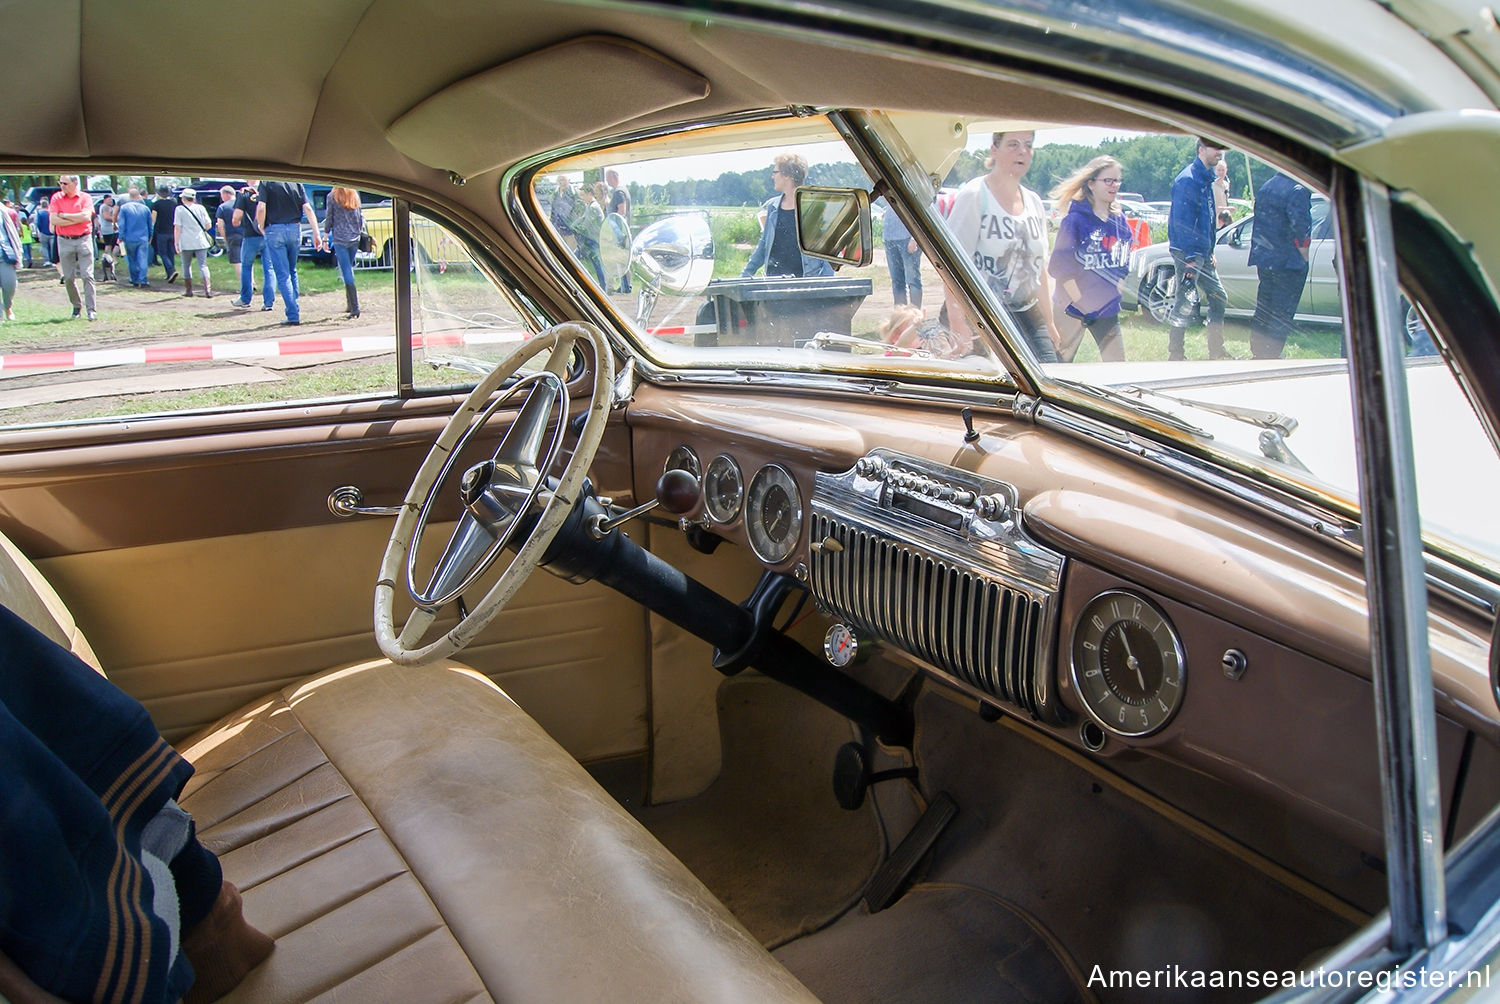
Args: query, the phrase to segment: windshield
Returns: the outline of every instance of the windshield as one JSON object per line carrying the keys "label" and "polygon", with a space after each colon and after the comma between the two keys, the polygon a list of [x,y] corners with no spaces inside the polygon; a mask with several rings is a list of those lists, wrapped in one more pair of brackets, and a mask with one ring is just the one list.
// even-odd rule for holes
{"label": "windshield", "polygon": [[[853,115],[882,155],[860,159],[826,118],[780,119],[683,133],[606,149],[552,164],[534,178],[533,195],[582,280],[599,292],[658,366],[883,375],[919,393],[940,383],[1036,386],[1044,397],[1129,411],[1145,436],[1166,437],[1324,506],[1358,517],[1358,485],[1336,221],[1324,191],[1209,137],[911,113]],[[1446,364],[1418,303],[1401,300],[1424,531],[1470,559],[1500,569],[1500,532],[1472,501],[1500,489],[1500,460]],[[837,266],[800,252],[794,196],[803,185],[858,187],[872,194],[873,263]],[[877,186],[880,161],[894,165]]]}
{"label": "windshield", "polygon": [[[654,362],[675,366],[941,374],[994,383],[1007,380],[977,322],[961,317],[957,303],[949,306],[939,272],[886,200],[874,208],[875,246],[900,246],[900,260],[876,267],[842,267],[800,252],[793,193],[804,185],[872,188],[871,179],[827,119],[783,120],[681,133],[552,164],[534,183],[533,195],[586,282],[603,293]],[[899,285],[891,277],[893,267],[901,269]]]}

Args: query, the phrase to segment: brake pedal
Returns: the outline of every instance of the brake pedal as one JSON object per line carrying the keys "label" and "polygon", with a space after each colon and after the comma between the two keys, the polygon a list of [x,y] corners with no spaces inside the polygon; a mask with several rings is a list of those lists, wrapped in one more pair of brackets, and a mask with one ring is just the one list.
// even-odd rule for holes
{"label": "brake pedal", "polygon": [[869,786],[883,781],[900,778],[917,778],[918,772],[916,767],[901,767],[873,773],[869,767],[867,753],[863,745],[857,742],[849,742],[840,747],[836,754],[833,777],[833,787],[836,799],[842,808],[850,811],[857,810],[863,803]]}
{"label": "brake pedal", "polygon": [[957,803],[945,792],[939,792],[932,800],[925,812],[870,881],[864,897],[867,908],[872,914],[886,908],[898,898],[923,858],[936,842],[958,811]]}

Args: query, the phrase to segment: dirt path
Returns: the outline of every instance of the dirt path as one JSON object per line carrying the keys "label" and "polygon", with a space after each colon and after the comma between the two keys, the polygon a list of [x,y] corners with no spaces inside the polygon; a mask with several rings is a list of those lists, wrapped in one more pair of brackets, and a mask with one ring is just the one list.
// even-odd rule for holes
{"label": "dirt path", "polygon": [[149,268],[149,289],[131,288],[123,262],[117,263],[117,282],[95,282],[99,321],[72,320],[70,300],[53,267],[20,271],[15,304],[18,320],[0,328],[0,353],[120,347],[169,341],[238,340],[318,334],[357,328],[394,331],[394,312],[389,270],[360,276],[361,317],[355,321],[346,320],[343,287],[323,292],[312,291],[312,276],[327,269],[305,263],[299,266],[299,277],[309,285],[297,298],[302,323],[295,330],[280,326],[286,315],[279,295],[272,312],[262,312],[258,275],[256,293],[251,308],[234,307],[239,289],[228,262],[213,262],[214,296],[203,298],[200,285],[191,299],[183,295],[183,279],[170,286],[165,283],[160,266]]}

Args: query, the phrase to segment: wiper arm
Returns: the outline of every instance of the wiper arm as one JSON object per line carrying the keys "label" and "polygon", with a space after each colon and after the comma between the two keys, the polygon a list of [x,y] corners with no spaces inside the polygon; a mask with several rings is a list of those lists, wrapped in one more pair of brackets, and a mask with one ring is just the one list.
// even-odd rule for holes
{"label": "wiper arm", "polygon": [[1132,392],[1139,394],[1149,393],[1188,406],[1260,427],[1263,431],[1258,438],[1258,445],[1263,455],[1269,459],[1313,473],[1290,449],[1285,440],[1299,428],[1298,419],[1283,413],[1241,406],[1188,399],[1155,391],[1145,391],[1138,387],[1131,387]]}
{"label": "wiper arm", "polygon": [[[1296,418],[1282,413],[1234,405],[1207,402],[1184,398],[1156,391],[1148,391],[1157,396],[1194,408],[1245,422],[1269,430],[1277,431],[1283,436],[1289,436],[1298,429],[1299,424]],[[1137,393],[1149,393],[1136,386],[1130,389]]]}
{"label": "wiper arm", "polygon": [[[1126,406],[1134,411],[1141,412],[1162,423],[1189,434],[1207,439],[1214,439],[1213,435],[1200,427],[1193,424],[1170,412],[1147,403],[1138,396],[1134,397],[1109,388],[1067,379],[1058,379],[1054,381],[1090,396]],[[1138,394],[1147,393],[1136,387],[1126,388]]]}

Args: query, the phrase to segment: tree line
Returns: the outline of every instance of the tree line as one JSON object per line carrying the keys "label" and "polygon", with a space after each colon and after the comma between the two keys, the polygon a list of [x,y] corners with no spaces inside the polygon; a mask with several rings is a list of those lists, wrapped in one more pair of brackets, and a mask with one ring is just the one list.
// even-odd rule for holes
{"label": "tree line", "polygon": [[[1124,166],[1123,190],[1140,193],[1148,202],[1170,200],[1173,179],[1196,153],[1196,140],[1192,137],[1157,135],[1107,139],[1097,146],[1053,144],[1037,148],[1024,183],[1046,197],[1054,185],[1099,154],[1114,156]],[[657,184],[629,183],[632,204],[651,214],[651,207],[702,206],[757,206],[774,194],[767,169],[759,167],[743,172],[726,172],[713,179],[690,179]],[[1254,192],[1276,172],[1271,167],[1242,152],[1227,151],[1231,197],[1253,199]],[[869,188],[871,181],[858,165],[846,162],[810,166],[808,184]],[[963,151],[941,185],[954,188],[984,172],[983,162],[988,151]]]}

